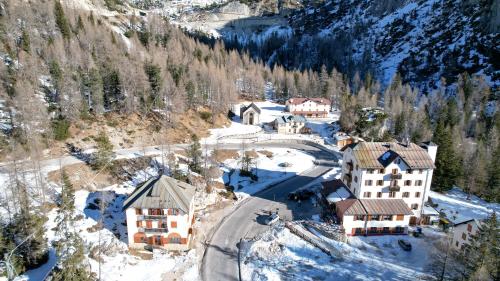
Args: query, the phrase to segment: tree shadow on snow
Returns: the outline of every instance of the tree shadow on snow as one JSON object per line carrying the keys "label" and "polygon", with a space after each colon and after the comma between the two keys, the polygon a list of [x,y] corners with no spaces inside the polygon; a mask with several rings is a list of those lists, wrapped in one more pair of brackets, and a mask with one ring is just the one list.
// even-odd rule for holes
{"label": "tree shadow on snow", "polygon": [[[123,202],[126,200],[127,196],[123,194],[118,194],[113,191],[97,191],[89,193],[89,194],[86,200],[86,206],[84,210],[85,216],[94,220],[99,223],[101,219],[101,213],[103,213],[102,221],[103,223],[103,229],[109,230],[116,238],[125,243],[128,242],[126,224],[126,217],[125,212],[122,211]],[[103,212],[101,212],[101,207],[103,208]]]}

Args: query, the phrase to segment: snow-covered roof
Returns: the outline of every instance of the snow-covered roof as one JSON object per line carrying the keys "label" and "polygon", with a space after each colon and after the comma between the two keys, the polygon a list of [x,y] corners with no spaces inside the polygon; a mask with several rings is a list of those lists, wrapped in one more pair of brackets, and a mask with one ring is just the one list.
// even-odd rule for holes
{"label": "snow-covered roof", "polygon": [[439,212],[430,206],[424,205],[423,209],[423,213],[424,215],[433,216],[439,216],[440,214]]}
{"label": "snow-covered roof", "polygon": [[337,191],[330,193],[326,198],[329,203],[336,203],[336,202],[344,200],[350,197],[351,195],[351,193],[343,187],[340,187]]}
{"label": "snow-covered roof", "polygon": [[281,116],[277,118],[276,117],[276,122],[280,124],[282,124],[292,122],[298,122],[305,123],[306,121],[305,117],[298,115],[287,115],[289,116],[284,115],[286,116]]}

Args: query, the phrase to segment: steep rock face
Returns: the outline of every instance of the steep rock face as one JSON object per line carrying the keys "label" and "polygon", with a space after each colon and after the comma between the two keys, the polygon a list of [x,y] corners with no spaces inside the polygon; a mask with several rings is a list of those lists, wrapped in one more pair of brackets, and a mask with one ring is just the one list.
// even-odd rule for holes
{"label": "steep rock face", "polygon": [[[294,35],[285,39],[282,45],[245,42],[230,42],[236,37],[226,38],[227,43],[244,43],[251,53],[272,63],[279,63],[291,68],[311,68],[318,69],[324,64],[330,69],[334,67],[350,75],[358,71],[362,74],[369,72],[386,85],[398,71],[405,82],[411,82],[425,90],[432,89],[439,84],[442,77],[446,79],[448,84],[455,82],[458,74],[466,71],[472,74],[484,74],[495,89],[500,86],[499,1],[495,0],[389,0],[385,1],[369,0],[330,0],[318,5],[306,5],[304,9],[296,10],[289,18],[289,24],[292,28]],[[261,50],[272,46],[272,50]],[[272,54],[263,58],[262,54]]]}

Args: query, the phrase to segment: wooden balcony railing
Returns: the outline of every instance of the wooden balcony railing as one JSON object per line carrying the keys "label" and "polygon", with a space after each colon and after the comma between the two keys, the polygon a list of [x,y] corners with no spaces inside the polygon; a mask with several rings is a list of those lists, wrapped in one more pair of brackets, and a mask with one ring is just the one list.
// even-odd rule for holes
{"label": "wooden balcony railing", "polygon": [[138,228],[138,232],[149,233],[168,233],[168,228],[144,228],[140,227],[142,228]]}

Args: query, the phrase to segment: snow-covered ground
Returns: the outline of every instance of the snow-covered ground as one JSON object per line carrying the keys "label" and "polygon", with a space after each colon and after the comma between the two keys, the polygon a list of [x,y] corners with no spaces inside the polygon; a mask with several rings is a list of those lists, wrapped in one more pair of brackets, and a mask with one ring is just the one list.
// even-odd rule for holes
{"label": "snow-covered ground", "polygon": [[443,194],[431,191],[429,196],[433,202],[437,204],[436,210],[445,213],[447,218],[454,223],[462,222],[471,219],[483,219],[493,212],[500,213],[500,204],[496,203],[489,203],[481,199],[474,195],[471,195],[469,201],[467,198],[467,194],[457,188],[454,188],[445,194]]}
{"label": "snow-covered ground", "polygon": [[[80,190],[75,193],[75,214],[78,218],[75,223],[75,230],[83,240],[88,251],[86,266],[97,275],[99,271],[99,262],[95,259],[100,236],[103,250],[100,268],[102,280],[142,280],[146,281],[171,279],[184,280],[198,280],[197,257],[196,249],[185,253],[171,253],[155,250],[150,260],[131,254],[128,248],[127,241],[127,233],[125,223],[125,215],[122,210],[123,202],[134,189],[136,183],[142,181],[143,175],[138,174],[136,178],[120,185],[114,185],[106,187],[101,190],[92,192],[85,190]],[[56,257],[52,248],[49,263],[42,267],[26,272],[16,280],[42,280],[39,276],[46,276],[54,264]],[[46,225],[47,230],[46,234],[50,244],[58,238],[54,231],[57,209],[53,209],[48,215],[49,219]],[[105,207],[102,230],[99,236],[98,226],[101,217],[99,206],[99,200],[103,200]]]}
{"label": "snow-covered ground", "polygon": [[[439,232],[429,229],[424,229],[424,238],[389,236],[367,237],[352,237],[347,244],[321,237],[341,253],[340,258],[332,258],[307,242],[298,237],[282,226],[272,229],[257,240],[246,243],[243,250],[241,267],[243,280],[369,280],[415,280],[429,278],[426,274],[426,268],[431,262],[429,254],[434,247],[433,243],[442,236]],[[396,242],[401,238],[408,240],[413,246],[412,252],[404,252]]]}
{"label": "snow-covered ground", "polygon": [[[298,150],[282,148],[254,148],[258,156],[253,162],[252,172],[258,176],[258,181],[254,181],[249,177],[244,177],[239,175],[239,170],[241,167],[241,157],[238,159],[229,159],[224,161],[224,168],[225,172],[223,176],[225,182],[234,187],[234,191],[238,197],[243,198],[247,197],[273,184],[294,176],[314,166],[314,157]],[[260,152],[262,150],[272,152],[272,157],[268,157]],[[234,171],[229,178],[230,170]],[[288,166],[283,164],[288,162]]]}

